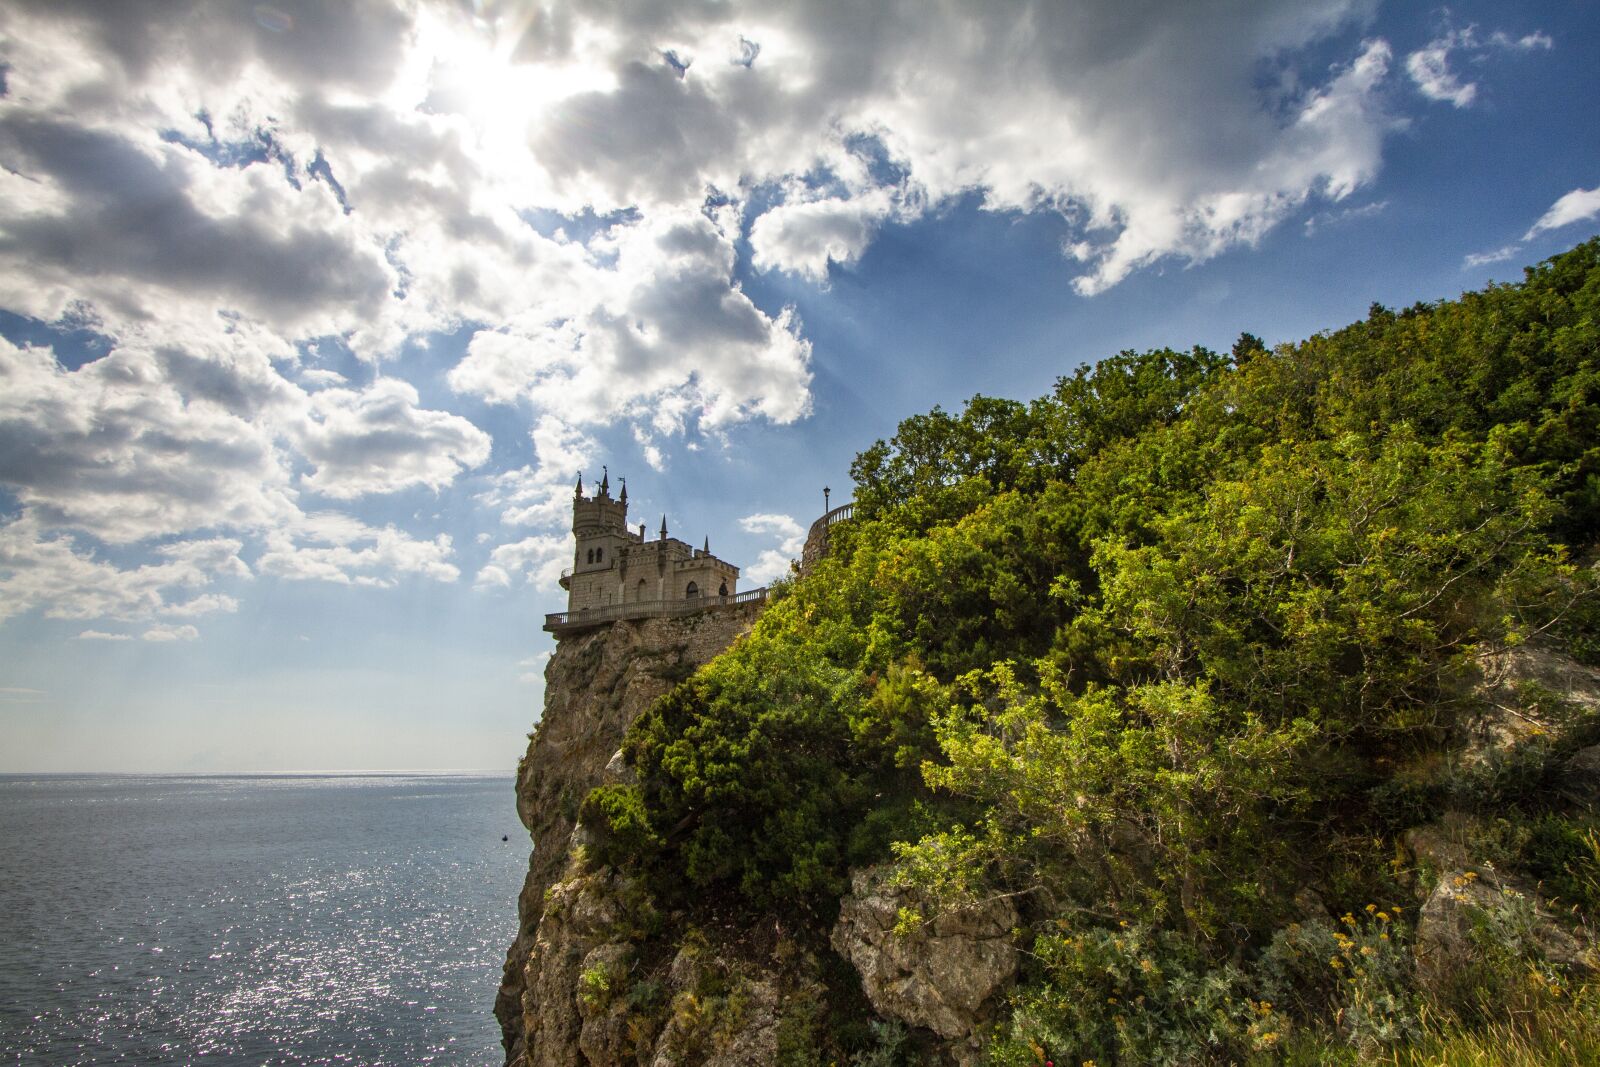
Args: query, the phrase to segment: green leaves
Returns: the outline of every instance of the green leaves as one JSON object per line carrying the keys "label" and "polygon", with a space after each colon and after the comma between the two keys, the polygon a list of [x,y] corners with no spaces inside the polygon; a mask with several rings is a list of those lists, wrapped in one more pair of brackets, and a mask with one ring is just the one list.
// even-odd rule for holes
{"label": "green leaves", "polygon": [[1105,635],[1106,669],[1118,679],[1206,679],[1225,696],[1276,720],[1306,715],[1339,733],[1375,735],[1406,724],[1405,708],[1441,698],[1440,684],[1455,655],[1483,641],[1506,641],[1508,634],[1494,605],[1512,588],[1572,575],[1543,532],[1557,512],[1545,475],[1511,463],[1499,444],[1451,439],[1429,445],[1403,424],[1377,439],[1348,433],[1335,440],[1284,443],[1265,449],[1243,478],[1215,483],[1200,502],[1152,522],[1153,542],[1138,547],[1102,538],[1094,556],[1103,599],[1075,623],[1090,635]]}
{"label": "green leaves", "polygon": [[[639,784],[596,791],[585,810],[605,859],[648,871],[684,904],[785,910],[825,923],[850,867],[888,859],[931,907],[957,907],[1000,893],[1019,901],[1035,966],[1015,997],[1017,1056],[1049,1036],[1135,1058],[1178,1050],[1268,1051],[1281,1020],[1242,999],[1238,961],[1259,952],[1297,911],[1303,886],[1369,886],[1384,880],[1392,794],[1406,763],[1438,759],[1469,698],[1456,676],[1482,650],[1556,634],[1581,656],[1600,648],[1595,572],[1568,559],[1593,547],[1600,502],[1600,241],[1531,271],[1528,282],[1369,319],[1271,352],[1247,334],[1229,359],[1201,349],[1122,354],[1060,379],[1051,394],[1028,403],[975,396],[960,412],[916,415],[856,458],[856,517],[833,528],[833,556],[777,592],[751,634],[639,718],[626,744]],[[1125,996],[1146,996],[1146,1011],[1117,1016],[1083,996]],[[1123,993],[1100,988],[1114,971]]]}

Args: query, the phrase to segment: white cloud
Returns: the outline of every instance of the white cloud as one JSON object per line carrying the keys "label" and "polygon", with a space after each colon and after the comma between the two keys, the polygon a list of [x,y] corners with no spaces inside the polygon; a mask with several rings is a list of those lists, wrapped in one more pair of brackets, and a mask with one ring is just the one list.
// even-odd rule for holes
{"label": "white cloud", "polygon": [[1449,103],[1458,108],[1469,107],[1476,99],[1479,90],[1476,82],[1462,80],[1450,67],[1451,53],[1463,53],[1477,60],[1488,50],[1532,51],[1553,49],[1553,40],[1541,31],[1514,38],[1498,29],[1486,37],[1480,36],[1475,26],[1470,25],[1460,30],[1450,29],[1420,49],[1409,54],[1406,59],[1406,70],[1419,91],[1429,99]]}
{"label": "white cloud", "polygon": [[[1110,0],[1080,4],[1015,3],[943,10],[906,0],[859,9],[742,5],[575,9],[537,18],[509,9],[470,19],[447,5],[359,4],[346,17],[320,12],[272,30],[238,25],[226,11],[180,4],[158,11],[24,9],[7,52],[14,98],[31,102],[9,143],[37,188],[19,207],[44,234],[118,218],[128,182],[104,188],[112,161],[194,225],[197,253],[184,258],[170,227],[142,237],[108,228],[93,292],[71,271],[38,307],[87,298],[106,314],[229,305],[294,338],[337,333],[368,356],[393,350],[407,335],[477,320],[544,351],[510,377],[471,365],[459,385],[491,395],[530,395],[574,344],[606,357],[607,332],[667,283],[650,267],[611,261],[618,250],[531,232],[523,211],[635,210],[608,239],[649,245],[678,213],[699,210],[712,189],[734,220],[748,191],[772,183],[789,192],[757,221],[751,236],[761,264],[817,277],[861,254],[892,197],[913,213],[974,190],[997,210],[1062,210],[1084,229],[1095,270],[1079,287],[1094,292],[1163,255],[1200,259],[1259,234],[1311,195],[1340,197],[1375,171],[1371,142],[1390,127],[1368,84],[1349,122],[1302,122],[1339,93],[1313,82],[1293,98],[1264,102],[1250,86],[1262,63],[1295,73],[1297,51],[1369,16],[1371,0],[1313,0],[1290,7],[1267,1],[1169,6],[1158,20]],[[721,306],[691,337],[714,342],[698,370],[728,386],[727,319],[764,320],[733,353],[755,365],[774,360],[785,372],[726,400],[721,417],[791,418],[804,409],[805,380],[775,318],[745,307],[727,275],[695,270],[696,312]],[[267,158],[220,169],[207,156],[264,150]],[[863,142],[877,143],[895,175],[869,165]],[[808,192],[800,177],[829,174],[835,186]],[[75,154],[61,147],[69,135],[89,138]],[[690,65],[682,72],[661,59],[668,49]],[[218,262],[211,248],[244,252]]]}
{"label": "white cloud", "polygon": [[[265,528],[295,514],[287,479],[265,422],[267,409],[290,402],[264,358],[247,371],[217,360],[193,360],[172,349],[160,354],[141,348],[122,348],[73,372],[61,368],[48,348],[18,348],[0,339],[0,478],[46,525],[81,529],[111,543],[125,543],[212,527]],[[211,372],[205,380],[195,370]]]}
{"label": "white cloud", "polygon": [[141,620],[172,612],[171,596],[184,597],[178,604],[193,603],[192,592],[210,584],[217,577],[237,573],[244,563],[210,543],[203,552],[182,544],[170,546],[163,562],[124,568],[98,558],[77,546],[68,535],[44,533],[36,517],[27,513],[0,528],[0,621],[37,608],[50,618]]}
{"label": "white cloud", "polygon": [[740,527],[747,532],[757,534],[773,534],[780,538],[782,546],[792,551],[797,551],[804,545],[805,531],[793,517],[786,514],[758,513],[743,517],[739,521]]}
{"label": "white cloud", "polygon": [[779,550],[767,549],[760,552],[755,563],[744,568],[743,577],[758,588],[791,573],[791,562],[798,557]]}
{"label": "white cloud", "polygon": [[796,273],[820,283],[826,281],[829,264],[848,265],[858,260],[875,235],[878,227],[894,208],[887,190],[877,190],[859,197],[790,201],[766,211],[754,223],[749,234],[755,268],[762,270],[777,269]]}
{"label": "white cloud", "polygon": [[798,337],[798,325],[788,313],[769,318],[734,284],[735,235],[695,208],[659,214],[593,242],[595,250],[615,259],[612,267],[585,270],[585,292],[554,319],[547,310],[516,316],[497,329],[479,331],[469,344],[467,355],[448,377],[452,388],[499,402],[528,401],[536,411],[556,413],[572,423],[606,423],[620,416],[649,420],[663,397],[693,405],[698,421],[712,427],[759,417],[786,424],[810,412],[810,344]]}
{"label": "white cloud", "polygon": [[[558,9],[375,0],[295,7],[287,16],[189,0],[154,6],[17,0],[7,11],[0,126],[0,308],[49,323],[87,326],[111,340],[110,355],[67,371],[46,350],[0,345],[0,481],[24,508],[7,581],[22,604],[71,617],[144,618],[226,608],[222,593],[173,595],[181,568],[243,579],[249,568],[213,571],[151,550],[158,542],[233,539],[260,551],[258,574],[356,584],[391,584],[402,574],[458,578],[449,538],[306,513],[305,496],[337,501],[447,486],[492,460],[490,437],[464,415],[426,407],[416,385],[397,377],[437,334],[472,337],[445,381],[459,394],[517,408],[531,424],[538,462],[491,478],[482,502],[534,536],[494,550],[476,585],[554,580],[572,468],[594,466],[596,428],[624,424],[653,468],[752,419],[788,425],[811,411],[811,347],[793,310],[760,307],[740,286],[738,259],[824,283],[831,266],[855,264],[883,228],[973,197],[992,211],[1057,213],[1086,296],[1171,257],[1195,263],[1251,243],[1307,205],[1326,209],[1372,183],[1397,117],[1388,111],[1389,43],[1338,39],[1369,20],[1376,0],[1217,0],[1147,9],[1110,0],[990,3],[584,5]],[[1474,37],[1470,28],[1450,36],[1436,68],[1463,49],[1548,48],[1543,35]],[[147,567],[111,567],[83,547],[94,542],[147,552]],[[334,352],[367,362],[372,384],[352,386]]]}
{"label": "white cloud", "polygon": [[131,635],[120,633],[114,633],[91,629],[87,629],[76,635],[76,639],[81,640],[125,641],[132,640]]}
{"label": "white cloud", "polygon": [[1408,55],[1406,62],[1407,72],[1420,91],[1430,99],[1449,102],[1459,109],[1469,106],[1477,96],[1477,86],[1473,83],[1462,83],[1448,67],[1449,52],[1455,47],[1455,42],[1449,38],[1434,41],[1424,48]]}
{"label": "white cloud", "polygon": [[1593,189],[1575,189],[1562,196],[1539,218],[1524,236],[1524,240],[1529,240],[1541,233],[1600,216],[1600,186]]}
{"label": "white cloud", "polygon": [[448,561],[453,554],[451,536],[442,534],[432,539],[420,539],[394,527],[374,528],[342,514],[317,512],[284,529],[271,532],[265,537],[266,549],[256,562],[258,572],[290,580],[313,580],[340,584],[385,587],[395,586],[398,574],[413,574],[439,581],[453,582],[461,575],[458,567]]}
{"label": "white cloud", "polygon": [[1509,260],[1516,256],[1521,250],[1521,244],[1511,244],[1488,252],[1467,254],[1463,262],[1463,269],[1471,269],[1490,264]]}
{"label": "white cloud", "polygon": [[[245,539],[267,542],[266,562],[275,575],[392,585],[394,574],[415,572],[454,581],[448,541],[355,527],[365,546],[303,544],[307,532],[326,527],[326,518],[311,520],[302,512],[292,473],[297,460],[313,467],[301,480],[308,487],[337,500],[417,486],[439,489],[489,457],[489,436],[459,416],[420,408],[414,387],[386,378],[363,390],[328,389],[311,397],[281,375],[245,333],[198,338],[191,347],[156,346],[142,334],[75,371],[61,368],[48,348],[20,348],[0,339],[0,477],[23,505],[25,517],[4,528],[0,586],[11,593],[0,618],[39,607],[50,617],[127,619],[236,610],[236,598],[216,593],[174,602],[174,590],[195,587],[218,577],[248,579],[252,573],[241,557]],[[98,560],[77,544],[81,533],[118,547],[144,545],[151,563],[125,568]],[[242,536],[193,537],[201,530],[225,530]],[[155,540],[187,534],[181,541],[152,544]]]}
{"label": "white cloud", "polygon": [[162,609],[162,615],[178,617],[192,617],[219,612],[234,613],[238,608],[238,601],[233,597],[222,594],[205,594],[184,602],[167,606]]}
{"label": "white cloud", "polygon": [[1383,213],[1389,207],[1389,201],[1385,199],[1365,204],[1332,210],[1319,212],[1307,218],[1304,224],[1304,232],[1309,238],[1322,228],[1375,217]]}
{"label": "white cloud", "polygon": [[490,479],[489,488],[476,498],[484,507],[499,511],[502,522],[511,525],[561,526],[569,520],[572,495],[576,480],[586,469],[592,471],[597,464],[598,445],[592,438],[554,415],[544,415],[530,433],[535,449],[538,464],[501,472]]}
{"label": "white cloud", "polygon": [[744,569],[743,577],[757,585],[763,585],[790,573],[790,562],[800,557],[805,543],[806,531],[789,514],[757,513],[739,519],[741,528],[750,533],[775,537],[778,543],[776,548],[762,550],[755,563]]}
{"label": "white cloud", "polygon": [[298,379],[306,385],[315,388],[348,384],[348,379],[338,372],[322,368],[304,368],[298,372]]}
{"label": "white cloud", "polygon": [[167,626],[163,625],[150,628],[143,632],[141,636],[142,640],[150,642],[162,642],[193,641],[198,639],[199,635],[198,629],[192,625]]}
{"label": "white cloud", "polygon": [[557,583],[563,568],[571,564],[572,540],[570,535],[534,535],[517,542],[499,545],[491,553],[489,562],[480,570],[474,585],[481,589],[509,588],[517,578],[547,592],[560,588]]}
{"label": "white cloud", "polygon": [[309,418],[299,436],[300,451],[317,469],[300,480],[307,488],[334,499],[349,499],[374,493],[387,493],[419,485],[437,490],[451,483],[462,470],[477,467],[490,458],[490,437],[462,416],[420,408],[417,390],[401,380],[383,379],[364,391],[327,388],[310,399]]}

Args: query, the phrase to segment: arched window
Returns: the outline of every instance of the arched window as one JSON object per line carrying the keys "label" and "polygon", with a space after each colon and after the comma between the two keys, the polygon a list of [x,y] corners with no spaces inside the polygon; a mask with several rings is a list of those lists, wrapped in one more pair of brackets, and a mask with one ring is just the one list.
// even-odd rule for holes
{"label": "arched window", "polygon": [[586,564],[594,564],[594,550],[590,549],[586,555]]}
{"label": "arched window", "polygon": [[646,580],[641,578],[638,583],[636,589],[637,590],[636,601],[641,602],[645,600]]}
{"label": "arched window", "polygon": [[730,594],[725,580],[720,584],[718,596],[722,597],[726,597]]}
{"label": "arched window", "polygon": [[599,563],[603,561],[603,547],[594,549],[594,562]]}
{"label": "arched window", "polygon": [[686,591],[686,598],[697,598],[699,595],[699,590],[697,585],[694,581],[690,581],[687,586]]}

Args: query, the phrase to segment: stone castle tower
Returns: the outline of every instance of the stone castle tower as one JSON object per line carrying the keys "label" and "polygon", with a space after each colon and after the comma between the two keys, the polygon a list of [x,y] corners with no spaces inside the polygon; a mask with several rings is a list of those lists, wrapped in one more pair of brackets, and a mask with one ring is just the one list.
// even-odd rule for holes
{"label": "stone castle tower", "polygon": [[578,479],[573,504],[573,529],[576,545],[572,570],[560,579],[569,596],[567,613],[547,620],[546,629],[555,630],[647,614],[674,614],[733,600],[740,569],[710,554],[708,541],[699,550],[686,542],[669,537],[665,515],[656,540],[647,540],[643,523],[634,531],[628,527],[626,482],[617,498],[612,499],[607,471],[593,497],[585,496],[581,474]]}

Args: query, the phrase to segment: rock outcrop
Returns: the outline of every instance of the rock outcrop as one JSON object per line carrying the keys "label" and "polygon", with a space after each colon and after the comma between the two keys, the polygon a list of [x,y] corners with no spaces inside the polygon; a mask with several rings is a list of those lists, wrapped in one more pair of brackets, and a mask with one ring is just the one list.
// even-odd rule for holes
{"label": "rock outcrop", "polygon": [[958,910],[945,910],[927,921],[897,932],[903,909],[921,910],[923,902],[911,891],[894,887],[879,868],[856,872],[832,934],[832,947],[858,969],[866,996],[879,1014],[914,1027],[925,1028],[948,1040],[968,1039],[978,1030],[995,995],[1010,985],[1018,968],[1018,956],[1011,937],[1019,915],[1010,900],[1002,898]]}
{"label": "rock outcrop", "polygon": [[634,1064],[646,1067],[764,1067],[778,1061],[785,1037],[804,1046],[824,996],[816,961],[780,941],[781,951],[755,955],[692,933],[678,944],[674,957],[641,967],[641,918],[651,910],[647,891],[607,869],[585,871],[577,858],[551,888],[524,971],[523,1013],[525,1042],[522,1062],[535,1067],[568,1067]]}
{"label": "rock outcrop", "polygon": [[[583,880],[565,880],[579,809],[588,792],[603,781],[628,726],[658,698],[749,630],[762,606],[758,604],[718,607],[690,616],[617,622],[595,630],[563,637],[547,666],[545,710],[517,772],[516,793],[518,813],[534,840],[529,869],[518,901],[519,931],[508,952],[495,1010],[512,1067],[548,1067],[584,1063],[578,1039],[585,1021],[577,1013],[577,979],[584,971],[584,957],[569,958],[582,945],[592,949],[611,916],[605,911],[607,895],[601,887]],[[571,1006],[570,1016],[554,1007],[563,996]],[[541,928],[548,914],[553,921],[549,929]]]}
{"label": "rock outcrop", "polygon": [[1525,645],[1484,656],[1479,660],[1474,689],[1481,707],[1469,720],[1462,762],[1468,765],[1484,762],[1535,739],[1560,730],[1573,715],[1592,715],[1600,710],[1600,672],[1556,650]]}
{"label": "rock outcrop", "polygon": [[1421,910],[1416,930],[1415,953],[1419,984],[1426,990],[1440,992],[1481,965],[1483,953],[1474,932],[1492,927],[1494,941],[1501,950],[1509,947],[1532,953],[1564,969],[1587,973],[1595,969],[1594,947],[1562,923],[1536,894],[1534,886],[1490,869],[1454,868],[1444,872]]}

